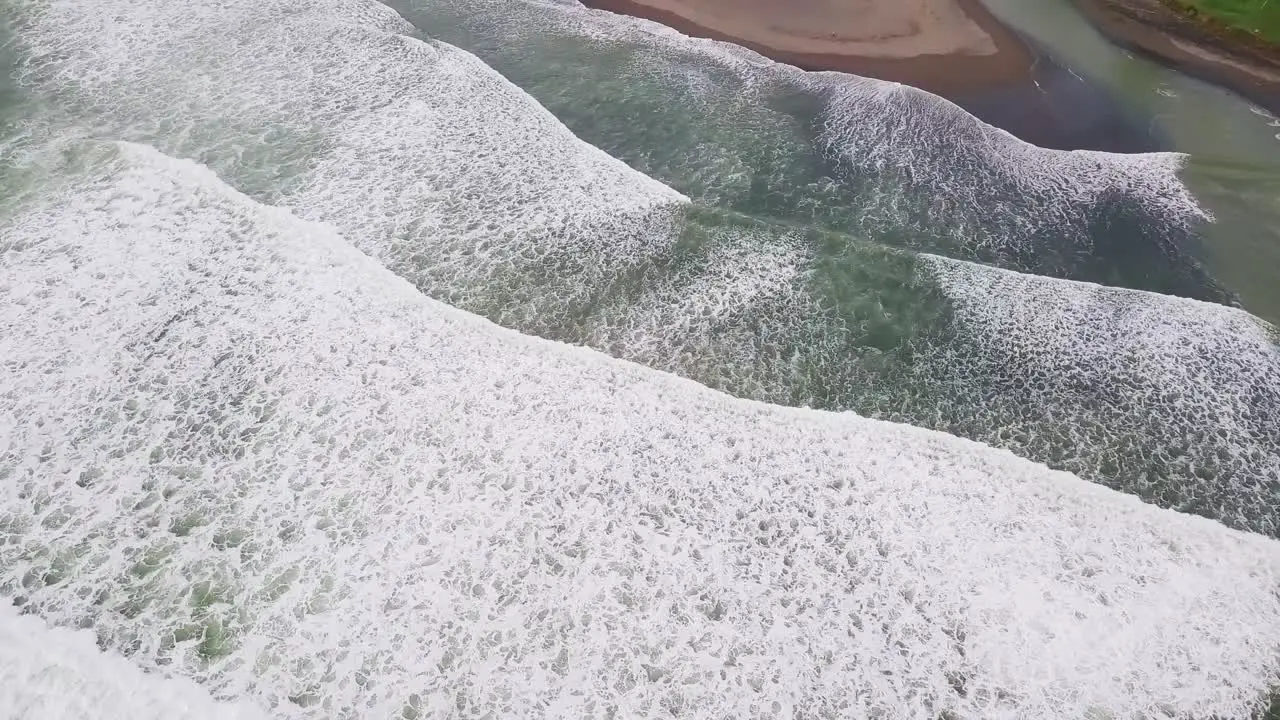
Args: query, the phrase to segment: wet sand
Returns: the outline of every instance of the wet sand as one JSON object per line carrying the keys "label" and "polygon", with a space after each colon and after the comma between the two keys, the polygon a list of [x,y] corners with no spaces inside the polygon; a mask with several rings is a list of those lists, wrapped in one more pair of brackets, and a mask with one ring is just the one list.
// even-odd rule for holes
{"label": "wet sand", "polygon": [[1239,32],[1220,27],[1213,23],[1189,18],[1171,10],[1159,0],[1073,0],[1082,13],[1099,31],[1118,44],[1147,55],[1177,70],[1227,88],[1275,114],[1280,114],[1280,48]]}
{"label": "wet sand", "polygon": [[1145,131],[1146,124],[1121,117],[1107,95],[1061,67],[997,19],[977,0],[650,0],[583,0],[585,6],[660,22],[687,35],[730,42],[748,48],[774,60],[812,71],[840,71],[914,86],[949,99],[982,120],[1042,147],[1137,152],[1159,149],[1160,144]]}
{"label": "wet sand", "polygon": [[795,0],[787,3],[774,0],[583,0],[586,6],[656,20],[688,35],[726,41],[752,49],[769,58],[808,70],[835,70],[907,84],[947,97],[979,88],[1030,81],[1033,57],[1023,40],[995,19],[977,0]]}

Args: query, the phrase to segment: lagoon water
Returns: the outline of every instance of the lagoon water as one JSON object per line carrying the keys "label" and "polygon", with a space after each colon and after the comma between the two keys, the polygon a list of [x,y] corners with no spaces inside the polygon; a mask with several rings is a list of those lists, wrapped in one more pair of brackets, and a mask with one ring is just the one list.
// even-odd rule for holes
{"label": "lagoon water", "polygon": [[1171,148],[1189,155],[1185,179],[1201,204],[1214,214],[1216,222],[1203,228],[1205,259],[1214,275],[1237,292],[1248,310],[1273,322],[1280,318],[1280,283],[1276,282],[1275,268],[1280,267],[1280,119],[1227,91],[1164,68],[1151,61],[1107,43],[1068,3],[1055,0],[1027,3],[1012,0],[984,0],[991,10],[1004,20],[1048,48],[1055,58],[1091,81],[1109,89],[1112,96],[1168,139]]}
{"label": "lagoon water", "polygon": [[[812,717],[1245,717],[1262,706],[1279,669],[1280,351],[1257,264],[1233,272],[1223,235],[1268,227],[1267,210],[1231,204],[1231,185],[1270,167],[1228,140],[1202,160],[1180,119],[1164,125],[1177,153],[1064,152],[1031,146],[922,91],[842,74],[805,74],[744,51],[562,1],[286,0],[2,0],[11,82],[0,89],[0,362],[0,596],[47,623],[92,630],[101,647],[151,671],[193,678],[218,700],[248,701],[285,717],[567,716]],[[1269,122],[1239,106],[1221,120],[1250,134]],[[1094,74],[1063,47],[1062,66]]]}

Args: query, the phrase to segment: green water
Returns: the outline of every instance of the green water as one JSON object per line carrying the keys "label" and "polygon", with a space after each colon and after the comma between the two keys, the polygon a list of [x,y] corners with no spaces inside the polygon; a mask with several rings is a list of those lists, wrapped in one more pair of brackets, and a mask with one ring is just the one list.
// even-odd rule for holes
{"label": "green water", "polygon": [[1206,260],[1213,274],[1240,295],[1247,310],[1272,321],[1280,320],[1280,122],[1237,95],[1177,72],[1111,44],[1092,28],[1067,0],[983,0],[997,16],[1047,47],[1061,63],[1112,91],[1116,100],[1147,118],[1172,141],[1174,148],[1191,156],[1184,178],[1200,201],[1216,216],[1216,222],[1204,229]]}
{"label": "green water", "polygon": [[519,15],[519,5],[494,9],[487,3],[459,4],[425,0],[405,0],[392,4],[421,29],[476,54],[535,97],[582,138],[704,204],[775,222],[817,226],[887,246],[938,254],[1046,276],[1080,280],[1224,302],[1230,294],[1189,259],[1167,249],[1196,244],[1173,211],[1134,206],[1133,197],[1172,192],[1167,186],[1151,192],[1077,190],[1071,171],[1058,174],[1043,167],[1061,162],[1061,158],[1017,157],[1002,167],[1011,150],[992,146],[988,132],[960,110],[907,92],[888,98],[869,90],[845,105],[832,98],[842,90],[796,74],[744,73],[719,59],[643,39],[624,43],[585,42],[578,33],[561,31],[546,11],[519,27],[494,31],[508,13]]}

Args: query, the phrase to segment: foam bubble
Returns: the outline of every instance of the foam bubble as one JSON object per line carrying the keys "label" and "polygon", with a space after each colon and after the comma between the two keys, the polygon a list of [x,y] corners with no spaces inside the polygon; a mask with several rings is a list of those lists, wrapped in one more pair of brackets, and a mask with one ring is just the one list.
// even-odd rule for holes
{"label": "foam bubble", "polygon": [[[671,273],[646,278],[634,294],[621,297],[594,312],[585,331],[588,345],[654,367],[701,379],[737,377],[743,384],[734,388],[739,394],[764,397],[773,389],[757,380],[770,378],[761,370],[780,338],[760,334],[764,318],[781,306],[803,309],[811,306],[804,296],[802,272],[807,260],[799,237],[752,233],[749,229],[729,227],[712,231],[723,236],[711,242],[713,249],[703,257],[673,258]],[[753,346],[762,355],[750,356]]]}
{"label": "foam bubble", "polygon": [[[591,292],[557,282],[543,292],[495,293],[515,273],[526,287],[533,277],[599,272],[587,282],[607,283],[672,240],[670,213],[684,198],[579,141],[536,103],[471,56],[441,43],[406,39],[414,29],[387,8],[358,0],[318,3],[303,10],[279,3],[233,2],[196,12],[159,0],[82,8],[83,0],[60,0],[37,12],[24,36],[31,49],[26,76],[44,87],[62,87],[105,138],[129,138],[208,163],[237,187],[265,200],[288,203],[307,217],[330,222],[427,291],[514,325],[531,314],[516,306]],[[704,202],[812,223],[887,243],[1021,270],[1223,301],[1233,300],[1195,261],[1195,229],[1206,217],[1176,176],[1182,158],[1167,154],[1136,156],[1048,151],[1021,142],[927,92],[835,73],[805,74],[730,45],[692,39],[648,22],[586,10],[571,3],[469,3],[463,6],[405,3],[426,34],[468,38],[598,145]],[[223,42],[230,27],[238,42]],[[189,82],[198,65],[202,82]]]}
{"label": "foam bubble", "polygon": [[285,716],[680,714],[696,717],[860,714],[911,717],[1132,717],[1157,713],[1240,717],[1257,708],[1280,668],[1277,542],[1166,511],[963,440],[863,418],[758,405],[588,351],[521,336],[425,298],[327,228],[255,203],[198,166],[126,144],[106,167],[4,224],[0,284],[6,306],[0,343],[5,369],[0,425],[9,429],[0,462],[0,591],[58,625],[92,624],[102,642],[148,667],[195,677],[219,697],[253,696]]}
{"label": "foam bubble", "polygon": [[926,189],[928,201],[911,208],[922,225],[954,226],[956,239],[937,247],[947,255],[1055,277],[1101,282],[1230,303],[1233,295],[1210,278],[1193,254],[1197,251],[1195,231],[1208,217],[1178,177],[1186,156],[1174,153],[1127,155],[1081,150],[1065,152],[1039,148],[982,123],[950,103],[914,88],[839,76],[808,81],[831,92],[821,140],[827,151],[855,173],[868,166],[876,169],[875,193],[902,195],[902,187]]}
{"label": "foam bubble", "polygon": [[937,371],[975,388],[987,387],[987,400],[972,399],[988,408],[988,436],[999,435],[1002,426],[1037,427],[1037,432],[1001,443],[1033,457],[1053,457],[1058,464],[1167,506],[1216,517],[1231,525],[1274,535],[1280,532],[1280,338],[1275,328],[1241,310],[1184,299],[1080,283],[1061,282],[937,258],[924,258],[924,273],[935,279],[953,306],[958,336]]}
{"label": "foam bubble", "polygon": [[814,243],[742,231],[725,245],[736,250],[707,257],[706,265],[692,264],[670,284],[654,282],[643,296],[600,311],[589,342],[618,356],[670,370],[736,394],[786,404],[853,410],[865,415],[933,428],[1003,447],[1165,506],[1211,517],[1238,528],[1276,535],[1280,493],[1280,349],[1275,328],[1239,310],[1192,300],[1022,274],[933,256],[909,256],[829,238],[840,246],[844,262],[821,262],[806,254]]}
{"label": "foam bubble", "polygon": [[597,283],[659,251],[674,235],[669,226],[685,198],[578,139],[527,95],[472,56],[447,45],[409,37],[414,29],[388,8],[368,0],[311,3],[235,1],[197,10],[163,0],[92,3],[64,0],[33,12],[23,38],[28,53],[23,76],[28,85],[67,96],[76,116],[65,124],[93,122],[95,135],[152,143],[175,154],[204,161],[255,197],[293,207],[303,216],[336,224],[371,253],[431,293],[510,322],[537,318],[531,307],[548,298],[570,305]]}

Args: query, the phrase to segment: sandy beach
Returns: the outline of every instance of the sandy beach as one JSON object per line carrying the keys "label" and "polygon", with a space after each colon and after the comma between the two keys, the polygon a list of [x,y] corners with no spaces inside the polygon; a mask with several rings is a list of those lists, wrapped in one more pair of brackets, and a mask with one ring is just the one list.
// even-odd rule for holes
{"label": "sandy beach", "polygon": [[993,39],[952,0],[904,0],[899,3],[886,3],[881,0],[810,0],[794,3],[780,3],[775,0],[740,0],[732,5],[704,0],[635,0],[639,4],[679,15],[704,27],[713,28],[747,41],[763,44],[780,51],[894,58],[949,54],[992,55],[998,51]]}
{"label": "sandy beach", "polygon": [[834,70],[911,85],[949,99],[982,120],[1042,147],[1137,152],[1159,149],[1143,128],[1147,123],[1133,123],[1117,114],[1110,98],[1053,61],[1032,44],[997,20],[979,0],[738,0],[582,0],[588,7],[641,17],[668,25],[687,35],[715,39],[744,46],[774,60],[812,71]]}
{"label": "sandy beach", "polygon": [[722,40],[745,46],[773,59],[809,70],[836,70],[908,84],[946,96],[986,87],[1030,81],[1033,55],[1021,39],[1002,25],[976,0],[797,0],[785,3],[774,0],[584,0],[586,6],[660,21],[686,34]]}

